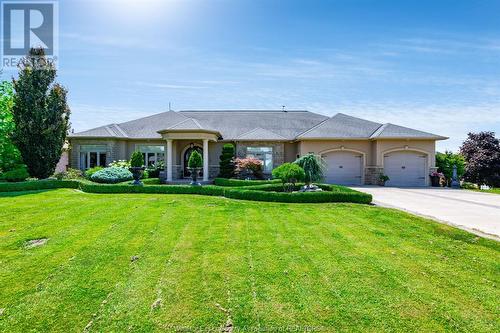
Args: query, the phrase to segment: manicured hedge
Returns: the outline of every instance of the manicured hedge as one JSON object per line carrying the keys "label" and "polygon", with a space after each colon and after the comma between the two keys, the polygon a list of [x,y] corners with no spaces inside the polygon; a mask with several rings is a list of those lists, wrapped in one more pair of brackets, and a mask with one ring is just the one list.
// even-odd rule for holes
{"label": "manicured hedge", "polygon": [[276,202],[297,203],[314,203],[337,202],[347,202],[367,204],[371,203],[372,199],[371,195],[366,193],[358,192],[324,191],[320,192],[299,192],[291,193],[255,190],[249,190],[245,188],[233,188],[225,190],[224,196],[228,198],[258,201]]}
{"label": "manicured hedge", "polygon": [[[92,193],[146,193],[169,194],[194,194],[214,196],[224,196],[228,198],[257,201],[296,203],[350,202],[355,203],[369,204],[372,200],[371,195],[353,190],[342,186],[330,185],[323,184],[319,185],[325,191],[319,192],[305,192],[285,193],[281,184],[268,184],[240,187],[225,187],[214,185],[199,186],[181,185],[156,185],[134,186],[126,184],[98,184],[83,180],[43,180],[39,181],[31,181],[16,183],[0,183],[0,192],[7,192],[67,188],[79,189],[85,192]],[[296,189],[297,189],[304,184],[297,184]]]}
{"label": "manicured hedge", "polygon": [[42,180],[38,181],[29,181],[13,183],[0,183],[0,192],[14,192],[19,191],[42,190],[46,189],[67,188],[73,188],[75,189],[79,187],[80,183],[79,181],[71,180]]}
{"label": "manicured hedge", "polygon": [[94,193],[146,193],[169,194],[196,194],[216,196],[224,196],[224,189],[220,187],[212,185],[201,186],[179,185],[158,185],[136,186],[121,184],[114,185],[106,184],[93,184],[81,183],[80,188],[83,192]]}
{"label": "manicured hedge", "polygon": [[281,184],[281,180],[277,179],[271,180],[247,180],[233,179],[219,178],[215,178],[214,182],[216,186],[234,187],[238,187],[251,186],[267,184]]}

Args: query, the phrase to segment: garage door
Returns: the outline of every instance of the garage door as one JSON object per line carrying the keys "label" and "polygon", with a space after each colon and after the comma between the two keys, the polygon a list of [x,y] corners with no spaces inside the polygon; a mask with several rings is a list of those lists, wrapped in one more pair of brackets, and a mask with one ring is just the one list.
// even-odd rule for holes
{"label": "garage door", "polygon": [[395,152],[384,155],[384,173],[391,179],[385,184],[388,186],[426,186],[426,164],[427,156],[421,153],[405,151],[401,151],[399,152]]}
{"label": "garage door", "polygon": [[361,154],[350,152],[345,152],[332,152],[323,155],[327,169],[325,177],[325,181],[332,184],[351,185],[361,185],[362,177],[362,168],[363,160]]}

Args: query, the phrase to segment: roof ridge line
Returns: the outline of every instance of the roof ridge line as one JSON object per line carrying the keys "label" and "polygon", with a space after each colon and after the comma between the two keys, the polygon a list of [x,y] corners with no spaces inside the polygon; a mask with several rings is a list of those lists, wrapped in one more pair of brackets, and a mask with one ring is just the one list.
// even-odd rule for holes
{"label": "roof ridge line", "polygon": [[[331,116],[323,120],[317,124],[303,132],[299,134],[295,137],[296,139],[299,138],[303,135],[315,129],[327,121],[333,118],[335,116]],[[337,112],[336,116],[338,114]]]}
{"label": "roof ridge line", "polygon": [[170,110],[169,111],[165,111],[156,113],[143,117],[127,121],[119,123],[118,125],[127,123],[134,122],[140,120],[147,119],[163,114],[165,114],[173,112],[173,113],[181,115],[181,116],[186,118],[189,119],[189,117],[187,117],[184,115],[176,111]]}
{"label": "roof ridge line", "polygon": [[108,125],[104,125],[105,130],[112,136],[115,137],[117,136],[116,133],[113,132],[110,127],[114,124],[110,124]]}
{"label": "roof ridge line", "polygon": [[369,137],[369,139],[373,139],[379,136],[382,132],[390,123],[384,123],[375,130]]}
{"label": "roof ridge line", "polygon": [[[192,121],[192,118],[186,117],[187,118],[183,120],[167,128],[167,129],[171,129],[177,126],[178,125],[182,124],[187,121],[191,119]],[[175,112],[174,110],[173,112]]]}
{"label": "roof ridge line", "polygon": [[255,132],[260,129],[261,130],[271,133],[281,138],[286,139],[288,139],[287,138],[273,131],[261,127],[257,127],[251,130],[241,134],[237,137],[235,138],[237,139],[249,134]]}
{"label": "roof ridge line", "polygon": [[190,118],[188,119],[192,119],[199,128],[200,129],[204,129],[204,127],[200,124],[198,120],[194,118]]}
{"label": "roof ridge line", "polygon": [[118,124],[114,123],[116,124],[113,124],[116,128],[124,137],[128,137],[128,134],[122,129],[121,128]]}

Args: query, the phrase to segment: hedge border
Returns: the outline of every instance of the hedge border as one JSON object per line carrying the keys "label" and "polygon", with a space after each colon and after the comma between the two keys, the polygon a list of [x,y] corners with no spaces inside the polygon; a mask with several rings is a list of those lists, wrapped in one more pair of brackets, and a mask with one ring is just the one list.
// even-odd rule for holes
{"label": "hedge border", "polygon": [[281,180],[277,179],[271,180],[247,180],[235,179],[219,178],[215,178],[214,180],[214,184],[218,186],[231,187],[243,187],[260,185],[271,184],[281,184]]}
{"label": "hedge border", "polygon": [[[41,180],[16,183],[0,183],[0,192],[12,192],[66,188],[78,189],[84,192],[91,193],[111,194],[116,193],[183,194],[189,194],[213,196],[219,196],[228,198],[255,201],[295,203],[320,203],[347,202],[365,204],[369,204],[372,200],[372,196],[366,193],[360,192],[341,186],[323,184],[317,185],[324,189],[322,192],[300,192],[292,193],[278,192],[282,188],[282,184],[272,183],[250,186],[237,187],[233,186],[226,187],[215,185],[196,186],[184,185],[158,185],[134,186],[123,184],[100,184],[77,180]],[[298,187],[302,184],[297,184],[297,189]]]}

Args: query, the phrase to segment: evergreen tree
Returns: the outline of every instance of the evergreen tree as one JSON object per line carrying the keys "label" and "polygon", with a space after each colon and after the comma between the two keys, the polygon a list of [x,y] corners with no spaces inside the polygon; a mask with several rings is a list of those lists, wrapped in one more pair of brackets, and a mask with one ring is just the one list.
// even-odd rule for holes
{"label": "evergreen tree", "polygon": [[225,144],[223,147],[222,152],[220,156],[220,160],[219,164],[220,166],[219,177],[224,178],[231,178],[234,176],[235,172],[235,166],[234,161],[235,149],[233,145],[231,144]]}
{"label": "evergreen tree", "polygon": [[56,75],[54,64],[47,60],[43,48],[32,48],[27,56],[20,61],[19,68],[19,78],[13,81],[15,90],[14,99],[13,115],[15,126],[12,139],[18,148],[31,176],[43,179],[52,175],[59,160],[69,127],[69,119],[70,111],[66,99],[67,92],[64,87],[54,82]]}

